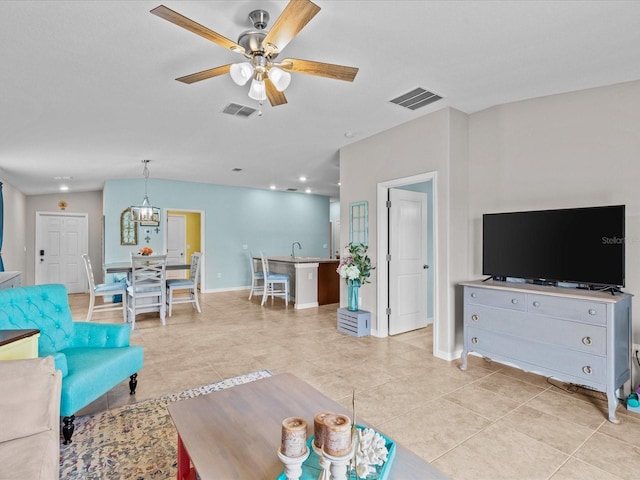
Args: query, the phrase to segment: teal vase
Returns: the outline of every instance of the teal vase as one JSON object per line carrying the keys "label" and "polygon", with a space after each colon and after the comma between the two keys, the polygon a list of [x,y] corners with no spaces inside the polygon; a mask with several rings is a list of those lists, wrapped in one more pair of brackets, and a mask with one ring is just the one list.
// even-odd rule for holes
{"label": "teal vase", "polygon": [[360,280],[349,280],[348,289],[348,311],[359,311],[359,296]]}

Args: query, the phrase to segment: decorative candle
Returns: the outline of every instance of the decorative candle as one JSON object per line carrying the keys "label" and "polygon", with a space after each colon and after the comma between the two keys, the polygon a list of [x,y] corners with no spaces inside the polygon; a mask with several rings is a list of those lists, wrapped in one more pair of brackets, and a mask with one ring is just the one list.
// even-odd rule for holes
{"label": "decorative candle", "polygon": [[348,454],[351,449],[351,421],[348,416],[340,414],[330,414],[324,417],[325,430],[323,438],[324,442],[324,451],[328,454],[335,457],[340,457]]}
{"label": "decorative candle", "polygon": [[326,427],[324,423],[324,418],[332,413],[330,412],[318,412],[314,417],[314,444],[319,448],[323,447],[324,439],[324,435]]}
{"label": "decorative candle", "polygon": [[304,419],[297,417],[290,417],[282,421],[281,453],[285,456],[292,458],[302,456],[307,450],[306,444],[307,432],[307,424]]}

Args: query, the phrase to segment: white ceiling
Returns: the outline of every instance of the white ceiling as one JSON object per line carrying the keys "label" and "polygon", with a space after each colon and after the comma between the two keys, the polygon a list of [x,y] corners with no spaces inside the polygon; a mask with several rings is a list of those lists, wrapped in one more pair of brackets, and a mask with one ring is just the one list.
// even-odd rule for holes
{"label": "white ceiling", "polygon": [[[66,182],[72,191],[101,190],[105,179],[142,178],[142,159],[150,159],[150,177],[260,188],[310,188],[313,193],[339,197],[339,148],[449,105],[469,114],[506,102],[640,79],[640,1],[380,1],[315,0],[322,9],[280,55],[359,67],[354,83],[296,74],[286,92],[289,103],[275,108],[265,104],[262,117],[237,118],[220,113],[229,102],[257,106],[247,96],[248,86],[237,87],[227,75],[187,86],[173,79],[224,64],[242,61],[242,57],[149,13],[155,6],[164,5],[233,40],[250,27],[246,14],[259,7],[269,11],[272,25],[287,1],[6,1],[0,1],[0,176],[27,195],[57,192],[61,182],[53,177],[74,177]],[[388,101],[419,86],[443,96],[443,100],[413,112]],[[309,178],[305,185],[297,179],[301,174]]]}

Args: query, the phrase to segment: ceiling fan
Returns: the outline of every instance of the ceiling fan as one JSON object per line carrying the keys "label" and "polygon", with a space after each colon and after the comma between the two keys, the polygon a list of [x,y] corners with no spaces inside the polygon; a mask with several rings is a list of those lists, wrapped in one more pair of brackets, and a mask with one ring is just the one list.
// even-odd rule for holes
{"label": "ceiling fan", "polygon": [[249,97],[262,103],[267,97],[272,106],[276,106],[288,103],[283,92],[292,80],[289,72],[301,73],[352,82],[358,72],[358,68],[298,59],[288,58],[275,62],[276,58],[287,45],[321,9],[309,0],[290,0],[269,31],[265,31],[269,18],[268,12],[261,10],[254,10],[248,16],[255,29],[243,32],[235,42],[162,5],[152,9],[151,13],[207,39],[223,47],[243,55],[248,61],[241,63],[224,65],[181,77],[175,80],[189,84],[229,73],[234,82],[239,85],[244,85],[251,79]]}

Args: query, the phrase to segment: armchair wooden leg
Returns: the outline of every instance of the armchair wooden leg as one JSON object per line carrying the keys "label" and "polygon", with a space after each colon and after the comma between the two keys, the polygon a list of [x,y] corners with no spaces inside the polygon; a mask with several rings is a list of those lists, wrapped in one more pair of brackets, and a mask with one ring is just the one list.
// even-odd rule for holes
{"label": "armchair wooden leg", "polygon": [[134,395],[137,387],[137,373],[134,373],[134,374],[130,376],[129,386],[130,388],[130,395]]}
{"label": "armchair wooden leg", "polygon": [[74,432],[74,422],[76,416],[72,415],[63,417],[63,422],[64,424],[62,429],[63,431],[64,440],[63,444],[67,445],[71,443],[71,438]]}

